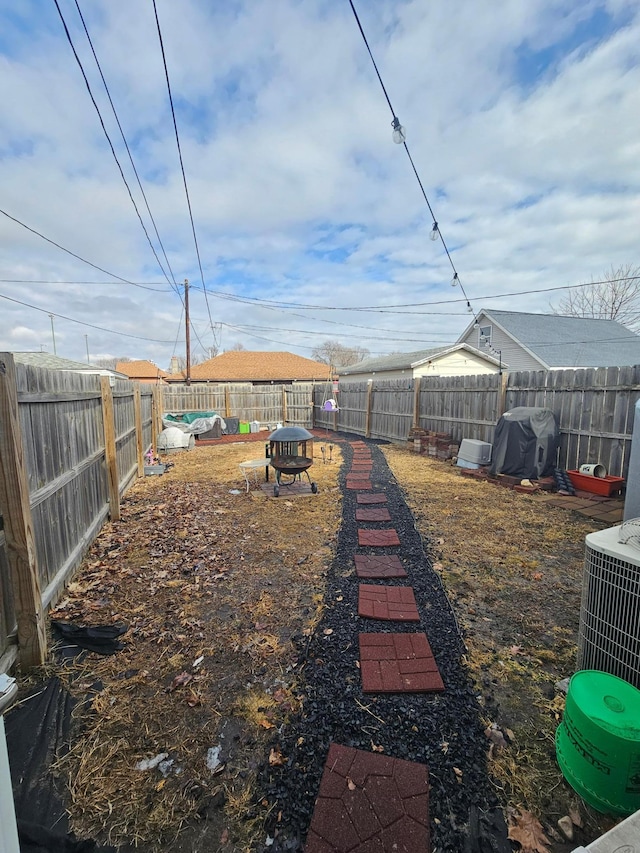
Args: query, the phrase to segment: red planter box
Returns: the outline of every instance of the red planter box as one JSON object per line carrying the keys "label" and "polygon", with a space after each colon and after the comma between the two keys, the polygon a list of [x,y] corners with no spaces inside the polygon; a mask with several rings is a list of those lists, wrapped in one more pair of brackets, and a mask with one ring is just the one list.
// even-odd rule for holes
{"label": "red planter box", "polygon": [[574,487],[574,488],[607,497],[619,492],[622,488],[624,484],[624,478],[611,476],[609,475],[603,478],[596,477],[582,474],[576,470],[568,470],[567,473]]}

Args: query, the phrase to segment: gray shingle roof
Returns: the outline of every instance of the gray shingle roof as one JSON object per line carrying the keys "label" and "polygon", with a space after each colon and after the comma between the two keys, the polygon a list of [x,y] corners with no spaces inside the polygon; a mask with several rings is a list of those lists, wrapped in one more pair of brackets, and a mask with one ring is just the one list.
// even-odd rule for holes
{"label": "gray shingle roof", "polygon": [[17,351],[12,353],[16,363],[34,367],[40,367],[49,369],[60,370],[82,371],[94,373],[112,373],[117,376],[127,377],[114,371],[110,371],[84,362],[78,362],[45,352],[21,352]]}
{"label": "gray shingle roof", "polygon": [[358,373],[379,371],[408,369],[415,363],[434,356],[440,353],[448,351],[454,344],[448,344],[448,345],[430,349],[417,351],[406,353],[397,353],[377,358],[370,358],[344,368],[340,368],[337,372],[342,376]]}
{"label": "gray shingle roof", "polygon": [[524,346],[549,367],[590,367],[631,366],[640,364],[640,337],[616,321],[587,318],[483,309],[483,313],[497,323],[515,339]]}

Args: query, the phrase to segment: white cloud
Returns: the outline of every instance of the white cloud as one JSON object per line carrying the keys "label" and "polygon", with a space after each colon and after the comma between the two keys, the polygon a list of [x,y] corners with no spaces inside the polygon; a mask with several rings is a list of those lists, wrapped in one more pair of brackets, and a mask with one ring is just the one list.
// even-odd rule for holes
{"label": "white cloud", "polygon": [[[413,348],[459,334],[469,321],[460,292],[450,287],[451,270],[439,245],[427,240],[432,220],[403,150],[391,142],[391,115],[347,4],[331,0],[256,0],[218,4],[188,0],[178,5],[158,2],[204,272],[211,290],[327,307],[293,312],[208,297],[213,322],[223,322],[223,346],[239,340],[249,349],[291,349],[308,356],[320,333],[345,340],[361,335],[372,352]],[[622,0],[576,4],[568,0],[502,0],[498,5],[461,0],[455,10],[444,0],[358,4],[360,16],[436,216],[473,305],[546,311],[553,293],[484,301],[482,296],[578,283],[621,263],[637,263],[637,227],[640,203],[640,68],[637,57],[640,22],[636,4]],[[33,6],[20,27],[8,20],[0,41],[0,176],[5,211],[119,277],[152,283],[150,291],[121,284],[24,284],[6,279],[104,282],[107,278],[0,216],[0,293],[37,307],[40,311],[0,299],[0,348],[37,348],[51,339],[49,312],[54,312],[59,355],[85,360],[86,334],[91,352],[149,358],[166,367],[180,332],[181,306],[155,262],[107,146],[55,12]],[[115,0],[86,0],[81,4],[177,281],[190,278],[195,326],[205,346],[211,341],[169,111],[152,7]],[[148,219],[71,1],[61,4],[142,215]],[[449,303],[397,315],[347,310],[438,300]],[[118,331],[120,336],[72,320]]]}

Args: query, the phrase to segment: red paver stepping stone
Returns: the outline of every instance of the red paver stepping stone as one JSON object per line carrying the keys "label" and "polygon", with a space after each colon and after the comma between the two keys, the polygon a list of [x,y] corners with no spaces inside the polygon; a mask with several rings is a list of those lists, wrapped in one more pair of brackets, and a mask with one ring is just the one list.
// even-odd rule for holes
{"label": "red paver stepping stone", "polygon": [[355,554],[354,559],[356,570],[356,575],[361,578],[381,579],[385,578],[402,577],[406,577],[407,573],[397,555],[363,555]]}
{"label": "red paver stepping stone", "polygon": [[389,693],[412,692],[440,692],[445,689],[425,633],[359,633],[361,674],[364,693],[385,692]]}
{"label": "red paver stepping stone", "polygon": [[356,520],[366,522],[384,522],[392,520],[388,508],[384,507],[382,508],[356,508]]}
{"label": "red paver stepping stone", "polygon": [[364,490],[368,490],[372,489],[371,481],[369,480],[353,479],[348,475],[346,479],[346,489]]}
{"label": "red paver stepping stone", "polygon": [[370,478],[370,472],[350,471],[347,475],[348,478],[354,480],[366,480]]}
{"label": "red paver stepping stone", "polygon": [[305,853],[430,853],[429,823],[429,789],[428,766],[418,763],[331,743],[328,754],[305,847]]}
{"label": "red paver stepping stone", "polygon": [[358,543],[360,546],[383,547],[400,545],[400,541],[396,530],[392,528],[388,529],[378,530],[358,529]]}
{"label": "red paver stepping stone", "polygon": [[375,504],[379,504],[386,503],[387,501],[386,495],[382,494],[383,493],[366,494],[365,493],[356,495],[356,500],[358,504],[366,505]]}
{"label": "red paver stepping stone", "polygon": [[383,586],[368,584],[359,584],[358,615],[362,617],[396,621],[420,621],[413,588],[397,586]]}
{"label": "red paver stepping stone", "polygon": [[372,460],[352,460],[352,469],[372,469]]}

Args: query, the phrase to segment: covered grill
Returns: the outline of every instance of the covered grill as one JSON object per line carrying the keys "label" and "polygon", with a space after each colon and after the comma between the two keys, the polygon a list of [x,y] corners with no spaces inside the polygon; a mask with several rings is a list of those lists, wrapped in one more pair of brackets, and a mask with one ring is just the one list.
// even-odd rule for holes
{"label": "covered grill", "polygon": [[285,426],[275,430],[269,437],[269,451],[270,465],[275,470],[276,482],[274,486],[274,496],[279,496],[281,486],[290,486],[301,479],[303,473],[307,476],[313,493],[317,492],[317,484],[311,481],[308,469],[313,463],[313,435],[301,426]]}

